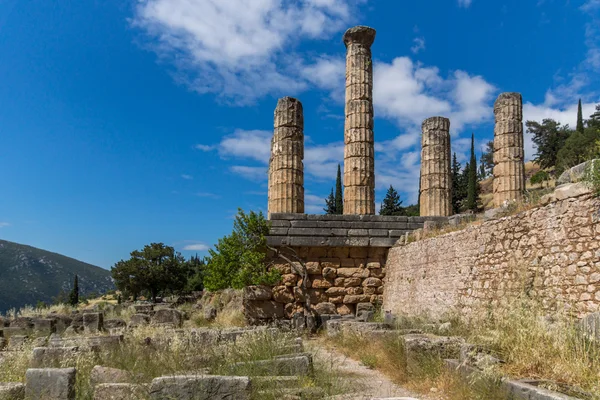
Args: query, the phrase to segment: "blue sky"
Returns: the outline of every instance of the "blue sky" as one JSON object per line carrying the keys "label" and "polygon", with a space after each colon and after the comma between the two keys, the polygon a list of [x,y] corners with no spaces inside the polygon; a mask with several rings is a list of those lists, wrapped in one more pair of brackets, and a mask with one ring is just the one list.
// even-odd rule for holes
{"label": "blue sky", "polygon": [[[378,30],[373,49],[375,73],[375,116],[377,203],[392,183],[407,204],[417,200],[421,120],[438,114],[451,118],[452,147],[464,161],[473,131],[479,147],[493,137],[493,100],[503,90],[523,93],[525,118],[539,120],[547,116],[573,125],[577,98],[582,98],[586,117],[600,99],[600,0],[438,0],[434,1],[378,0],[154,0],[134,1],[0,0],[0,238],[54,251],[107,268],[137,248],[153,241],[166,242],[187,256],[204,251],[230,230],[235,209],[266,210],[266,171],[276,98],[288,95],[298,97],[304,105],[306,142],[305,177],[307,212],[319,212],[334,182],[337,163],[343,160],[343,90],[345,49],[341,39],[344,29],[360,23]],[[535,152],[528,140],[527,156]]]}

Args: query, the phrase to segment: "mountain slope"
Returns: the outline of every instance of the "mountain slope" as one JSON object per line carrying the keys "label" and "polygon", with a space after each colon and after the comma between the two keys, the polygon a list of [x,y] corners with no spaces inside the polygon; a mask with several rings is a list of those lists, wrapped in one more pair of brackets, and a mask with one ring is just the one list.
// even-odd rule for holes
{"label": "mountain slope", "polygon": [[34,305],[39,301],[49,302],[62,290],[69,291],[73,284],[74,274],[78,275],[79,288],[81,295],[92,292],[102,293],[115,288],[109,271],[59,254],[16,243],[0,240],[0,314],[14,307],[18,308],[28,304]]}

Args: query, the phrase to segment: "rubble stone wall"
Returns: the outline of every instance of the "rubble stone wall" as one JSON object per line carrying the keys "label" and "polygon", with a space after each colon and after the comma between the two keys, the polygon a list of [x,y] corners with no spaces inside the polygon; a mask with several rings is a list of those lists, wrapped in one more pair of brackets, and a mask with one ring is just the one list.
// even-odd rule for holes
{"label": "rubble stone wall", "polygon": [[495,306],[525,290],[530,297],[540,299],[548,310],[552,310],[560,303],[568,303],[579,316],[600,310],[600,199],[583,195],[564,199],[514,215],[487,221],[462,230],[392,248],[387,258],[383,308],[395,314],[426,315],[437,317],[449,312],[459,312],[464,315],[482,306]]}

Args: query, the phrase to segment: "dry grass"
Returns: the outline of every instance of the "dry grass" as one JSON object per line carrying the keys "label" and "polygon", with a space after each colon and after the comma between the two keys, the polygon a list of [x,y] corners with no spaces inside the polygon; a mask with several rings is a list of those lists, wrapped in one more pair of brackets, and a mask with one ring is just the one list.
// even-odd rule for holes
{"label": "dry grass", "polygon": [[417,360],[412,359],[411,362],[407,362],[403,341],[400,335],[374,340],[370,338],[353,334],[345,334],[330,340],[330,344],[336,347],[347,356],[359,361],[369,368],[377,369],[388,377],[394,382],[412,391],[423,394],[440,393],[445,400],[504,400],[505,396],[499,390],[499,384],[492,378],[487,378],[477,382],[470,382],[461,377],[458,373],[445,369],[442,358],[432,357],[422,357]]}

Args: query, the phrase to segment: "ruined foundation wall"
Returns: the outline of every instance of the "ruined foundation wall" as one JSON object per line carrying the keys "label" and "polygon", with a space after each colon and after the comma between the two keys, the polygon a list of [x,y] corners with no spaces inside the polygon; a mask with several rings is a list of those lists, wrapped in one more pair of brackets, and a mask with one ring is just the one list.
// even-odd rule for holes
{"label": "ruined foundation wall", "polygon": [[558,302],[570,302],[579,315],[598,311],[600,307],[600,199],[584,195],[559,201],[515,215],[485,222],[465,229],[391,249],[387,259],[384,299],[384,309],[400,314],[440,316],[445,313],[457,311],[464,315],[483,306],[495,305],[526,289],[530,297],[540,299],[550,311]]}

